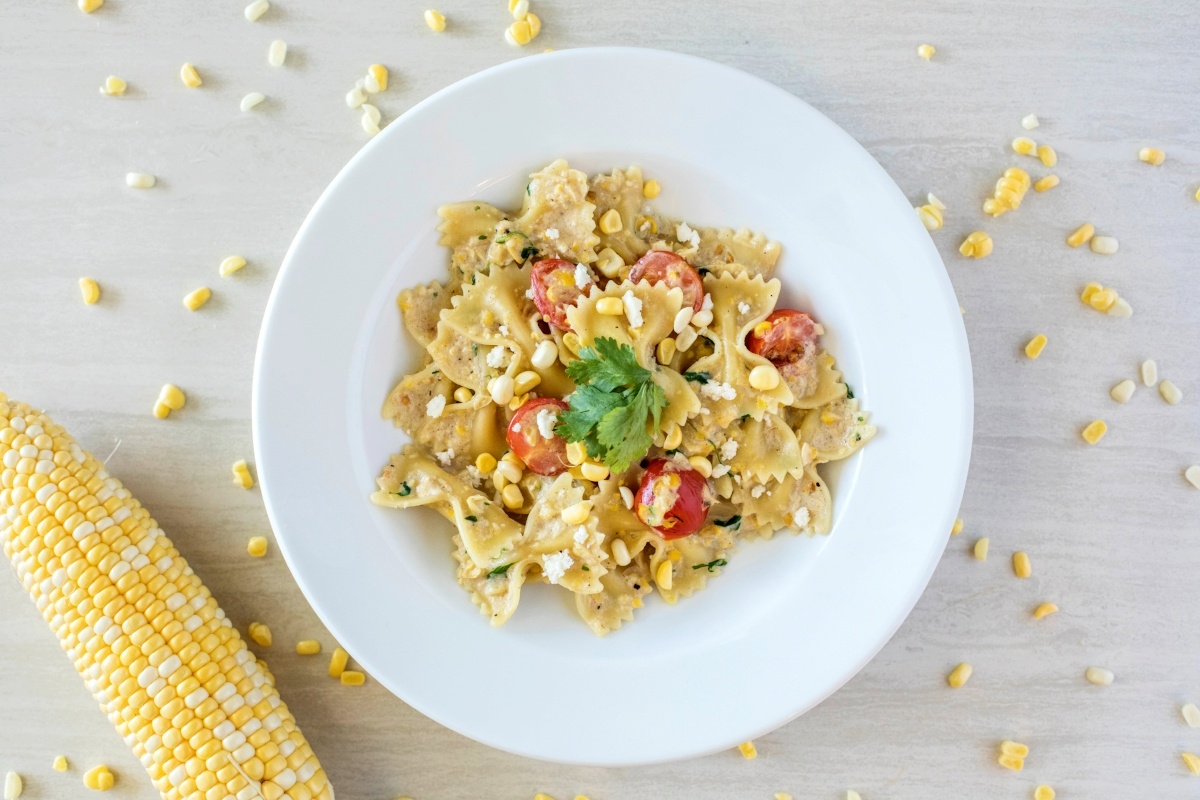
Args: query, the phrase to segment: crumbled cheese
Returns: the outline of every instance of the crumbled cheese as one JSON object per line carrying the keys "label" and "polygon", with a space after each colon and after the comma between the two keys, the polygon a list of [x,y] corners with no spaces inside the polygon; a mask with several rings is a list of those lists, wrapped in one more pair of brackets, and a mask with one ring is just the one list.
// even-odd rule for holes
{"label": "crumbled cheese", "polygon": [[711,311],[713,307],[713,302],[711,294],[705,293],[704,298],[703,296],[701,311]]}
{"label": "crumbled cheese", "polygon": [[680,222],[676,227],[676,238],[681,243],[687,243],[694,247],[699,247],[700,239],[698,232],[693,229],[684,222]]}
{"label": "crumbled cheese", "polygon": [[730,465],[721,463],[723,464],[718,464],[713,467],[711,475],[714,478],[720,478],[730,472]]}
{"label": "crumbled cheese", "polygon": [[759,484],[752,487],[750,491],[751,497],[756,499],[762,496],[766,490],[766,486]]}
{"label": "crumbled cheese", "polygon": [[643,303],[641,299],[635,296],[632,290],[626,290],[622,296],[625,313],[631,327],[636,328],[641,327],[643,323],[643,318],[642,311]]}
{"label": "crumbled cheese", "polygon": [[521,427],[520,423],[514,423],[511,428],[514,433],[518,433],[521,431]]}
{"label": "crumbled cheese", "polygon": [[444,451],[442,451],[435,454],[436,459],[444,466],[449,467],[455,455],[455,450],[452,448],[448,448]]}
{"label": "crumbled cheese", "polygon": [[507,349],[503,346],[496,346],[489,351],[486,357],[486,362],[487,366],[497,368],[501,367],[504,363],[507,353]]}
{"label": "crumbled cheese", "polygon": [[589,533],[586,527],[581,525],[577,530],[573,537],[575,542],[581,545],[585,544],[589,536]]}
{"label": "crumbled cheese", "polygon": [[574,562],[569,552],[565,549],[560,552],[542,557],[543,565],[543,572],[548,581],[553,584],[557,584]]}
{"label": "crumbled cheese", "polygon": [[809,509],[805,507],[802,507],[793,514],[793,521],[796,526],[800,528],[806,527],[810,521],[810,513]]}
{"label": "crumbled cheese", "polygon": [[585,264],[581,263],[576,265],[574,276],[577,287],[582,288],[593,282],[590,271]]}
{"label": "crumbled cheese", "polygon": [[534,300],[534,293],[532,288],[530,288],[525,291],[525,297],[530,300]]}
{"label": "crumbled cheese", "polygon": [[501,324],[498,329],[499,333],[503,336],[509,336],[509,330],[506,324]]}
{"label": "crumbled cheese", "polygon": [[465,473],[466,478],[473,486],[478,488],[482,483],[484,476],[475,465],[472,464],[467,466]]}
{"label": "crumbled cheese", "polygon": [[750,310],[751,306],[747,303],[742,301],[737,304],[738,313],[743,314],[747,314]]}
{"label": "crumbled cheese", "polygon": [[437,395],[428,401],[426,408],[426,413],[428,417],[434,418],[438,418],[442,416],[446,403],[446,398],[442,395]]}
{"label": "crumbled cheese", "polygon": [[714,400],[719,399],[734,400],[737,395],[736,389],[728,383],[715,381],[711,381],[699,387],[699,392],[703,397]]}
{"label": "crumbled cheese", "polygon": [[551,439],[554,435],[554,431],[558,418],[557,412],[547,408],[543,408],[537,414],[535,418],[538,430],[541,435],[544,439]]}
{"label": "crumbled cheese", "polygon": [[721,460],[726,462],[731,460],[735,457],[738,450],[738,442],[734,440],[729,440],[722,444],[720,450]]}
{"label": "crumbled cheese", "polygon": [[552,240],[557,240],[559,237],[559,232],[557,228],[549,228],[544,232],[545,238]]}

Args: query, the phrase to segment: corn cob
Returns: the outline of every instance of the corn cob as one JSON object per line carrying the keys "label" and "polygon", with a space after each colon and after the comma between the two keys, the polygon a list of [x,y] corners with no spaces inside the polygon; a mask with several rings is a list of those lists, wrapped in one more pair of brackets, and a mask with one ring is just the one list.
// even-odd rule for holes
{"label": "corn cob", "polygon": [[139,758],[164,798],[219,800],[332,800],[334,794],[325,774],[277,692],[264,663],[257,661],[212,597],[144,507],[89,454],[47,416],[0,393],[0,541],[17,574],[103,710]]}

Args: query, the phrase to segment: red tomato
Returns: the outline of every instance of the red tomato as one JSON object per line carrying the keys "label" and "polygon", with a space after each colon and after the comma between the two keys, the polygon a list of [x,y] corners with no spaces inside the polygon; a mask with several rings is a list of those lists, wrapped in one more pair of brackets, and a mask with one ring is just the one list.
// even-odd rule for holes
{"label": "red tomato", "polygon": [[576,265],[568,261],[557,258],[540,260],[533,265],[531,272],[531,284],[534,302],[540,312],[551,325],[563,331],[570,331],[566,317],[565,307],[574,305],[585,290],[576,283]]}
{"label": "red tomato", "polygon": [[746,347],[752,352],[770,360],[778,366],[801,360],[814,351],[817,339],[816,324],[808,314],[792,309],[778,309],[770,314],[764,321],[755,326],[746,338]]}
{"label": "red tomato", "polygon": [[536,474],[550,476],[557,475],[569,469],[566,453],[566,441],[556,433],[548,438],[544,437],[539,428],[537,418],[540,411],[548,410],[555,415],[568,409],[568,403],[552,398],[536,398],[525,402],[514,414],[506,431],[506,440],[511,450]]}
{"label": "red tomato", "polygon": [[699,272],[678,255],[670,251],[652,250],[638,260],[631,269],[628,278],[632,283],[637,283],[644,279],[652,284],[665,283],[668,288],[681,288],[683,293],[683,303],[685,307],[690,304],[695,312],[700,312],[703,303],[704,289]]}
{"label": "red tomato", "polygon": [[637,515],[641,521],[656,531],[665,539],[683,538],[697,532],[704,524],[708,510],[712,503],[712,493],[707,480],[697,471],[671,460],[659,458],[652,460],[641,477],[635,505]]}

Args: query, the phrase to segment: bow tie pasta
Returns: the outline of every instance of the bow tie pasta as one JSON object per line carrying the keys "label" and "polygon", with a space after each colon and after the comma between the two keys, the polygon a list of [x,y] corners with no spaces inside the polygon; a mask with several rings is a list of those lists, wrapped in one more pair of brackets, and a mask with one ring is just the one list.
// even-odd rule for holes
{"label": "bow tie pasta", "polygon": [[780,244],[747,229],[695,228],[657,212],[646,202],[643,172],[634,166],[590,177],[560,159],[530,176],[517,212],[470,200],[440,207],[439,242],[450,251],[447,279],[405,289],[396,299],[407,331],[426,351],[420,368],[402,378],[384,401],[383,414],[411,439],[382,471],[372,502],[392,509],[429,506],[450,521],[458,581],[494,626],[515,613],[523,585],[531,580],[560,586],[574,595],[577,612],[594,634],[606,635],[630,621],[652,591],[670,605],[698,590],[725,568],[739,540],[770,536],[780,529],[823,535],[831,529],[832,498],[819,467],[857,452],[877,433],[821,343],[824,327],[802,310],[778,307],[781,282],[772,276],[780,254]]}

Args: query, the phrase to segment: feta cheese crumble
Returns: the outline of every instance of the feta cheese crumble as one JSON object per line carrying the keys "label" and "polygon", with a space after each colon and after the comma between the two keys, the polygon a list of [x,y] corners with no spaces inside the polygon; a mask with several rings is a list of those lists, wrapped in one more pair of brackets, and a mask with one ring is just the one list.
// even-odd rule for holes
{"label": "feta cheese crumble", "polygon": [[726,462],[731,460],[735,457],[738,450],[738,442],[734,440],[729,440],[722,444],[720,450],[721,460]]}
{"label": "feta cheese crumble", "polygon": [[751,497],[755,499],[759,498],[763,495],[767,488],[763,485],[759,484],[752,487],[750,491]]}
{"label": "feta cheese crumble", "polygon": [[544,234],[547,239],[553,240],[557,240],[559,237],[559,232],[557,228],[549,228],[545,230]]}
{"label": "feta cheese crumble", "polygon": [[713,478],[718,478],[722,477],[730,472],[730,465],[722,463],[714,466],[711,474]]}
{"label": "feta cheese crumble", "polygon": [[467,466],[465,473],[467,479],[474,487],[478,488],[482,483],[483,479],[483,475],[476,466],[472,464]]}
{"label": "feta cheese crumble", "polygon": [[589,533],[586,527],[581,525],[577,530],[573,537],[575,542],[581,545],[585,544],[589,536]]}
{"label": "feta cheese crumble", "polygon": [[634,295],[633,290],[626,290],[622,296],[622,300],[626,316],[631,326],[635,328],[641,327],[644,321],[642,311],[643,303],[641,299]]}
{"label": "feta cheese crumble", "polygon": [[455,450],[452,448],[448,448],[444,451],[442,451],[435,454],[436,459],[443,465],[441,466],[449,467],[455,455]]}
{"label": "feta cheese crumble", "polygon": [[486,362],[487,366],[497,368],[501,367],[504,363],[507,349],[502,346],[496,346],[489,351],[486,357]]}
{"label": "feta cheese crumble", "polygon": [[437,418],[441,417],[446,405],[446,398],[442,395],[437,395],[428,401],[426,408],[426,413],[429,418]]}
{"label": "feta cheese crumble", "polygon": [[551,439],[554,435],[554,431],[558,417],[556,412],[546,408],[544,408],[537,413],[535,418],[538,430],[541,435],[544,439]]}
{"label": "feta cheese crumble", "polygon": [[801,528],[805,527],[809,524],[811,515],[809,509],[806,507],[802,507],[794,513],[793,521],[796,526]]}
{"label": "feta cheese crumble", "polygon": [[506,324],[501,324],[498,328],[499,333],[503,336],[509,336],[509,330]]}
{"label": "feta cheese crumble", "polygon": [[714,400],[719,399],[732,400],[736,398],[737,394],[736,389],[728,383],[711,381],[699,387],[699,392],[703,397]]}
{"label": "feta cheese crumble", "polygon": [[747,314],[750,310],[750,305],[743,301],[742,301],[737,304],[737,308],[740,314]]}
{"label": "feta cheese crumble", "polygon": [[593,282],[590,271],[585,264],[580,263],[576,265],[574,276],[577,288],[582,288]]}
{"label": "feta cheese crumble", "polygon": [[543,572],[548,581],[553,584],[557,584],[574,562],[568,550],[565,549],[557,553],[543,556]]}
{"label": "feta cheese crumble", "polygon": [[711,311],[713,307],[713,302],[711,293],[705,293],[702,302],[701,312],[706,311]]}
{"label": "feta cheese crumble", "polygon": [[698,232],[693,229],[684,222],[680,222],[676,227],[676,238],[681,243],[687,243],[694,247],[698,247],[700,242],[700,237]]}

